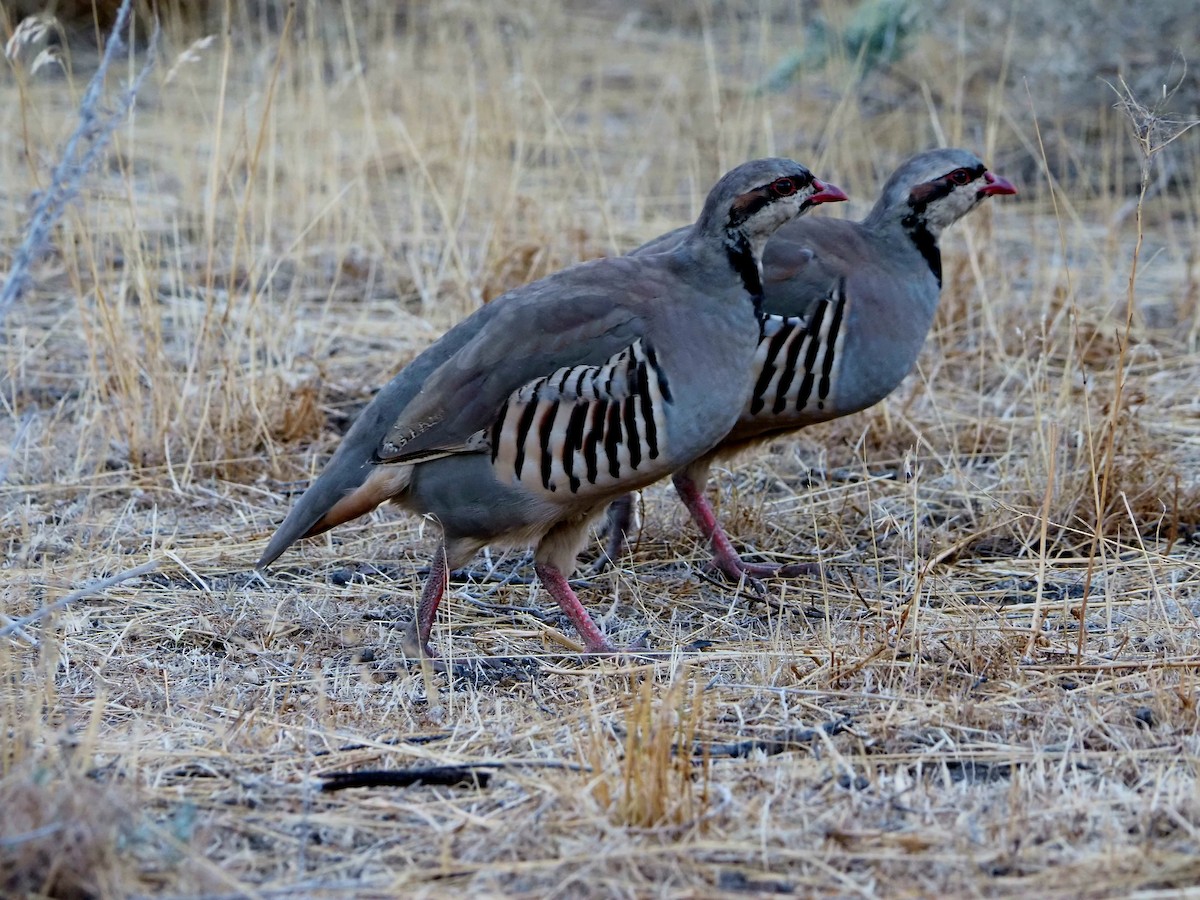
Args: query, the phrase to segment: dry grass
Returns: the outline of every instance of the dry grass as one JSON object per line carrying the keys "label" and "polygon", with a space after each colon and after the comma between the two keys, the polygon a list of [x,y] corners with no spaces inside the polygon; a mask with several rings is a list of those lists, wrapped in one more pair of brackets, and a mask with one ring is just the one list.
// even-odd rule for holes
{"label": "dry grass", "polygon": [[[1135,207],[1138,149],[1109,98],[1073,111],[1090,139],[1034,118],[1039,86],[1009,72],[981,85],[970,41],[937,46],[914,88],[896,73],[860,83],[838,52],[779,93],[754,91],[795,48],[800,22],[757,4],[658,5],[641,18],[615,2],[590,13],[533,0],[499,11],[473,1],[410,6],[402,23],[349,3],[268,27],[166,34],[161,65],[36,272],[36,287],[8,316],[0,349],[2,627],[100,578],[158,559],[157,572],[87,594],[0,643],[0,891],[64,896],[593,896],[1165,896],[1200,884],[1197,687],[1200,665],[1200,406],[1200,185],[1174,176]],[[420,522],[385,512],[290,553],[264,582],[249,572],[264,539],[374,389],[452,322],[505,289],[586,257],[621,251],[689,219],[718,172],[753,154],[788,153],[849,190],[858,215],[895,162],[942,139],[981,150],[997,171],[1023,173],[1018,201],[994,201],[947,237],[944,306],[917,373],[881,406],[750,454],[718,479],[723,517],[740,542],[780,558],[820,556],[825,574],[756,600],[701,577],[704,552],[667,489],[646,492],[643,530],[630,558],[580,591],[616,637],[674,651],[658,666],[582,663],[562,646],[562,624],[536,589],[510,580],[455,585],[435,642],[456,656],[537,656],[539,673],[499,686],[452,685],[402,664],[398,637],[432,545]],[[26,58],[0,77],[0,261],[13,251],[74,116],[88,61],[31,71]],[[322,772],[484,762],[499,764],[486,788],[386,787],[322,794]],[[1197,170],[1196,130],[1167,149],[1176,173]]]}

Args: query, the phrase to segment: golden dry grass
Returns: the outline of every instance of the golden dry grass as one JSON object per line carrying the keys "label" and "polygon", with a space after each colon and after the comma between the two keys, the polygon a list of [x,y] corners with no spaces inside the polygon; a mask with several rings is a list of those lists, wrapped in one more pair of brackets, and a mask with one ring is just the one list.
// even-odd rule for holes
{"label": "golden dry grass", "polygon": [[[589,12],[534,0],[507,7],[411,4],[404,26],[348,3],[281,36],[266,29],[165,36],[164,62],[36,272],[36,287],[8,317],[1,347],[0,626],[150,559],[157,571],[80,597],[0,643],[0,891],[70,896],[735,896],[1173,896],[1200,883],[1197,696],[1200,535],[1200,323],[1195,140],[1169,147],[1178,172],[1135,216],[1129,174],[1139,157],[1110,101],[1075,111],[1089,139],[1034,119],[1039,87],[1011,73],[981,83],[972,44],[921,39],[907,70],[859,83],[839,54],[777,93],[754,90],[797,45],[799,24],[770,6],[656,4],[641,17],[616,2]],[[641,537],[616,571],[590,580],[580,595],[614,635],[673,651],[660,665],[582,664],[544,594],[508,576],[521,559],[496,560],[497,580],[455,585],[434,640],[454,657],[538,657],[537,673],[499,685],[454,684],[403,664],[398,639],[433,543],[420,522],[385,511],[290,552],[263,581],[249,571],[266,537],[372,391],[450,324],[501,291],[586,257],[619,252],[690,219],[718,173],[748,156],[785,152],[852,192],[856,216],[900,158],[941,141],[973,147],[1020,184],[1020,199],[998,198],[947,236],[944,305],[917,372],[883,405],[745,456],[717,479],[723,520],[742,544],[781,559],[821,559],[822,578],[775,585],[765,602],[703,577],[704,551],[667,488],[645,492]],[[16,63],[0,81],[0,260],[13,250],[75,114],[82,77]],[[323,772],[497,763],[486,787],[380,787],[321,793]]]}

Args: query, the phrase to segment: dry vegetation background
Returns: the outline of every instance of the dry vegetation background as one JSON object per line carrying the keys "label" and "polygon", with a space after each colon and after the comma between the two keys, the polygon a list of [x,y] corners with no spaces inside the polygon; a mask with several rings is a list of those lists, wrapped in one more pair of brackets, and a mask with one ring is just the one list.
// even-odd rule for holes
{"label": "dry vegetation background", "polygon": [[[1197,111],[1200,83],[1162,35],[1195,36],[1191,3],[1125,4],[832,2],[377,3],[164,4],[159,63],[0,334],[0,707],[0,893],[61,896],[734,896],[1171,896],[1200,882],[1199,667],[1200,401],[1200,128],[1164,145]],[[435,642],[457,657],[534,656],[538,662],[504,685],[455,683],[406,665],[397,646],[433,542],[419,521],[386,511],[291,551],[263,581],[250,571],[264,540],[373,391],[445,328],[502,291],[587,257],[620,252],[691,219],[716,176],[751,155],[790,154],[852,193],[840,215],[863,215],[886,174],[908,154],[941,143],[975,148],[1022,193],[993,201],[946,236],[942,310],[917,372],[881,406],[746,455],[718,479],[720,510],[737,541],[777,559],[821,559],[823,578],[776,584],[765,600],[712,581],[683,509],[663,486],[645,493],[641,538],[615,571],[586,581],[580,596],[616,636],[671,651],[655,666],[581,661],[519,554],[478,564],[496,575],[453,585]],[[49,46],[20,47],[0,74],[0,271],[6,270],[96,67],[95,26],[62,3]],[[437,765],[477,766],[483,786],[374,787],[322,793],[324,773]],[[136,72],[147,47],[144,8],[134,52],[109,76],[113,93]],[[97,591],[88,584],[150,561],[154,572]],[[11,623],[83,588],[82,597],[17,630]],[[35,3],[0,9],[4,39]],[[1114,109],[1120,77],[1142,109]]]}

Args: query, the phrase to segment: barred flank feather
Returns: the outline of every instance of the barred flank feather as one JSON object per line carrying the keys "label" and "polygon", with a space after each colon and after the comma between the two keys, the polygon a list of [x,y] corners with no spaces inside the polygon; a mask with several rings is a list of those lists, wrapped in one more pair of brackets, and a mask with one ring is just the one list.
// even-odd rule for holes
{"label": "barred flank feather", "polygon": [[652,349],[640,340],[598,366],[569,366],[527,384],[511,395],[487,434],[493,464],[502,477],[532,488],[555,493],[561,488],[576,494],[587,485],[604,487],[639,469],[645,461],[658,459],[665,451],[665,404],[670,402],[670,387]]}

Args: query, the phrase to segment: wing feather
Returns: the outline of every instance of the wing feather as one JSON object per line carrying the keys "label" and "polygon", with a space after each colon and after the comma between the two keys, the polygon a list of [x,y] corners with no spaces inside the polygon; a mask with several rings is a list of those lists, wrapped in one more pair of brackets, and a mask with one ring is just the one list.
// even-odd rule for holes
{"label": "wing feather", "polygon": [[[652,279],[635,277],[647,267],[633,260],[605,260],[609,264],[589,279],[586,265],[547,279],[530,288],[493,302],[506,304],[493,312],[487,327],[482,329],[429,375],[418,394],[402,408],[375,452],[376,463],[414,463],[461,453],[485,452],[491,445],[486,432],[504,412],[509,423],[521,419],[517,410],[503,408],[512,396],[537,390],[543,400],[559,396],[565,398],[589,391],[597,397],[606,390],[599,375],[576,369],[580,366],[600,366],[641,338],[647,327],[645,309],[663,289]],[[626,303],[612,303],[613,282],[624,275],[631,281]],[[629,269],[613,273],[612,263],[624,264]]]}

